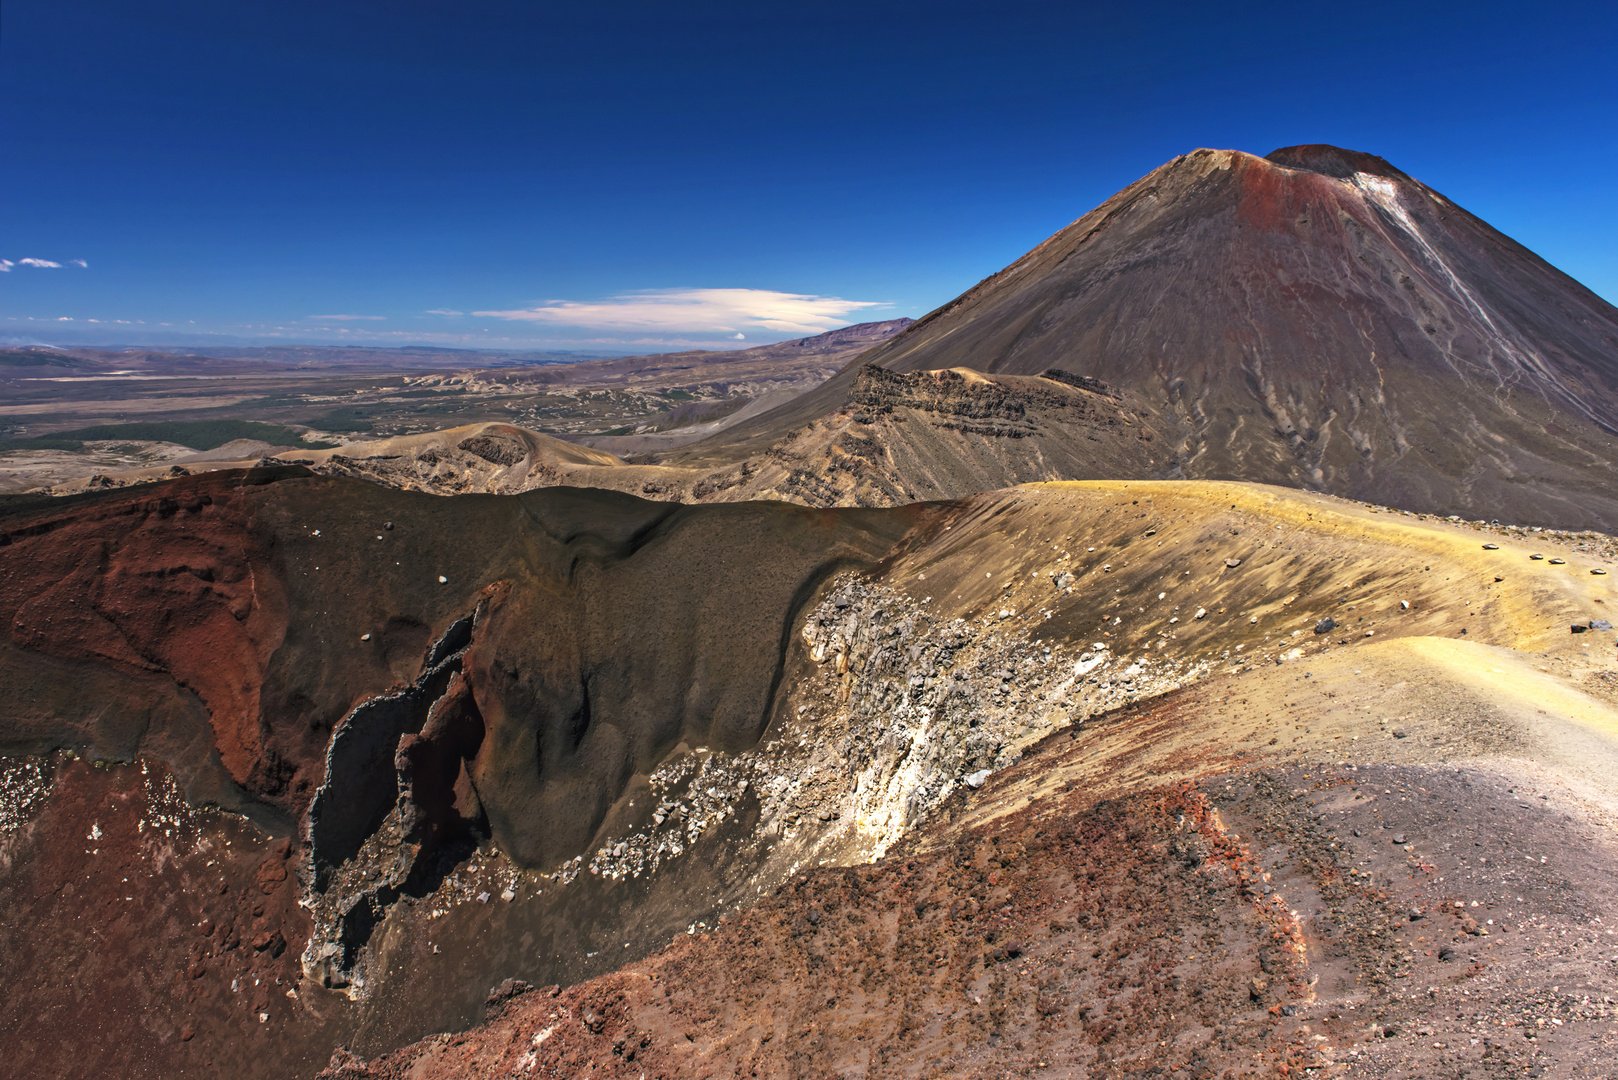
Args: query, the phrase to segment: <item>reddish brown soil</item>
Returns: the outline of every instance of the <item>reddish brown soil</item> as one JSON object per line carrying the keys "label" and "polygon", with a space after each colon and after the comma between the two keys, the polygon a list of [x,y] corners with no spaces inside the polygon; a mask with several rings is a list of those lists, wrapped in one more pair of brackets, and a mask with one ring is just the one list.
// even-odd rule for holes
{"label": "reddish brown soil", "polygon": [[1061,778],[1100,753],[1117,773],[1168,725],[1191,720],[1185,702],[1166,701],[1107,719],[1101,744],[1060,734],[980,791],[957,798],[911,843],[876,865],[813,871],[703,935],[681,938],[656,956],[567,989],[505,985],[491,994],[488,1021],[468,1032],[435,1036],[368,1063],[340,1049],[323,1075],[330,1080],[532,1076],[711,1077],[933,1076],[1174,1077],[1606,1077],[1618,1048],[1618,896],[1615,849],[1535,785],[1471,767],[1344,764],[1241,770],[1103,800]]}
{"label": "reddish brown soil", "polygon": [[[322,1032],[321,1005],[287,998],[299,977],[298,955],[308,928],[288,869],[289,843],[270,839],[239,818],[189,809],[168,774],[150,765],[96,766],[81,760],[63,760],[39,815],[23,831],[0,835],[0,911],[0,971],[5,971],[5,992],[0,998],[0,1076],[234,1077],[263,1074],[267,1060],[299,1072],[300,1054],[312,1060],[322,1042],[341,1038],[341,1031]],[[289,1040],[289,1025],[301,1033]]]}
{"label": "reddish brown soil", "polygon": [[[241,474],[184,478],[156,489],[72,502],[42,501],[35,512],[18,514],[5,521],[3,569],[0,573],[0,613],[13,646],[52,659],[134,676],[165,675],[183,696],[194,697],[206,712],[220,758],[231,779],[254,794],[271,795],[278,786],[260,725],[259,693],[270,658],[286,634],[288,612],[284,591],[252,524]],[[79,744],[96,745],[95,732],[85,730]]]}
{"label": "reddish brown soil", "polygon": [[437,1037],[367,1065],[340,1053],[327,1077],[577,1076],[589,1069],[606,1076],[1016,1076],[1131,1075],[1141,1067],[1187,1076],[1219,1075],[1235,1064],[1264,1070],[1308,1059],[1304,1031],[1284,1007],[1304,992],[1297,948],[1282,911],[1252,892],[1256,877],[1242,850],[1209,825],[1207,802],[1195,790],[1183,787],[1093,804],[1077,793],[1026,809],[931,853],[901,852],[877,865],[815,872],[722,924],[718,931],[685,939],[645,962],[570,989],[531,991],[493,1003],[494,1021],[466,1035]]}

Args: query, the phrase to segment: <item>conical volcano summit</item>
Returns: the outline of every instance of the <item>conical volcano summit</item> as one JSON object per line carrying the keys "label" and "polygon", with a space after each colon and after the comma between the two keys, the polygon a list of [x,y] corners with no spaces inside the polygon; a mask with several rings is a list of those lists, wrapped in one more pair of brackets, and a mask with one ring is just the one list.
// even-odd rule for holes
{"label": "conical volcano summit", "polygon": [[[1611,527],[1618,519],[1618,310],[1508,237],[1377,156],[1328,146],[1287,147],[1262,158],[1237,151],[1195,150],[1154,170],[1013,263],[867,353],[823,389],[765,419],[768,434],[855,397],[864,367],[911,375],[962,367],[991,376],[1040,376],[1053,368],[1099,380],[1119,392],[1157,437],[1123,455],[1082,453],[1053,409],[1042,432],[1041,464],[1019,447],[988,447],[1017,479],[1137,477],[1239,479],[1281,484],[1444,513]],[[964,452],[960,469],[970,473],[981,452]],[[876,424],[881,441],[905,440]],[[954,494],[946,477],[936,493]]]}

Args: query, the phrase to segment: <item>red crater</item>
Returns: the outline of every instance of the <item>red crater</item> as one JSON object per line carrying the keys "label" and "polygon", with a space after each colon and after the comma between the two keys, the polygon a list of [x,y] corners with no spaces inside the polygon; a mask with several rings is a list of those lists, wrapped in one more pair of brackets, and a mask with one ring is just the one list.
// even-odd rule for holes
{"label": "red crater", "polygon": [[1409,180],[1408,176],[1380,157],[1369,153],[1323,144],[1305,144],[1277,149],[1266,156],[1266,160],[1293,170],[1304,170],[1346,180],[1355,173],[1362,173],[1400,180]]}
{"label": "red crater", "polygon": [[[7,522],[5,570],[0,575],[0,609],[11,645],[53,665],[87,665],[146,683],[169,683],[155,692],[166,698],[192,698],[205,711],[222,764],[233,781],[255,795],[273,795],[279,785],[265,774],[264,741],[260,725],[259,691],[270,657],[286,635],[287,607],[278,576],[269,568],[269,553],[255,535],[243,501],[247,483],[239,475],[186,478],[153,491],[111,494],[68,504],[53,500],[40,503],[35,513],[13,514]],[[103,743],[96,710],[79,717],[82,746]],[[36,730],[64,719],[41,700],[34,716]]]}
{"label": "red crater", "polygon": [[[1333,235],[1341,233],[1335,214],[1340,209],[1350,209],[1357,200],[1343,200],[1344,187],[1327,174],[1294,171],[1288,168],[1278,168],[1268,160],[1248,155],[1232,155],[1239,186],[1237,217],[1242,225],[1270,232],[1296,234],[1312,225],[1327,230]],[[1321,239],[1318,230],[1314,239]]]}

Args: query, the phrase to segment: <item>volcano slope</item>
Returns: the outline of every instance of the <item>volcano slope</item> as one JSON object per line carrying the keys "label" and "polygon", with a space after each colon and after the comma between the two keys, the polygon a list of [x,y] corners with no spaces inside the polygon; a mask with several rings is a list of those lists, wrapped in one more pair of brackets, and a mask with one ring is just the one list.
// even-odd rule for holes
{"label": "volcano slope", "polygon": [[[1618,525],[1618,309],[1430,188],[1373,155],[1326,146],[1299,146],[1260,157],[1235,151],[1197,150],[1154,170],[993,276],[871,350],[824,386],[781,409],[669,456],[668,464],[710,467],[752,457],[758,467],[780,446],[803,452],[807,425],[820,420],[823,446],[807,456],[835,456],[861,441],[902,489],[912,473],[905,446],[939,440],[937,412],[872,412],[862,367],[906,375],[966,368],[992,376],[1038,376],[1052,368],[1101,380],[1123,392],[1159,439],[1127,443],[1128,470],[1113,472],[1109,454],[1077,463],[1095,444],[1074,441],[1059,411],[1033,405],[1016,438],[977,431],[949,469],[922,472],[947,479],[946,496],[986,489],[1008,472],[1020,480],[1132,477],[1238,479],[1294,486],[1409,508],[1580,527]],[[846,502],[886,497],[877,485],[844,484]]]}
{"label": "volcano slope", "polygon": [[772,504],[684,507],[567,488],[449,500],[286,468],[186,477],[144,488],[0,502],[4,767],[0,883],[5,1075],[314,1075],[540,1075],[921,1074],[1214,1074],[1334,1063],[1370,1076],[1447,1067],[1579,1069],[1609,1054],[1615,739],[1613,635],[1594,628],[1613,602],[1605,541],[1481,529],[1250,484],[1123,482],[1041,485],[905,509],[824,511]]}

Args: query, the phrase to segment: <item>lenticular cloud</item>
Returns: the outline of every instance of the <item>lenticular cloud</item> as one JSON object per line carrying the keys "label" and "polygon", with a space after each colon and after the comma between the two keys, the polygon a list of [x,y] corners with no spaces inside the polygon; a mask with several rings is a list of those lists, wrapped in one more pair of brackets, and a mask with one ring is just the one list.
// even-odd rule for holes
{"label": "lenticular cloud", "polygon": [[24,257],[14,262],[7,259],[0,258],[0,272],[9,272],[16,266],[40,269],[60,269],[67,265],[79,268],[87,268],[87,260],[77,258],[68,260],[66,264],[52,260],[33,257]]}
{"label": "lenticular cloud", "polygon": [[743,328],[759,328],[785,333],[817,334],[849,323],[852,316],[864,309],[887,306],[880,302],[742,288],[656,290],[620,295],[598,301],[554,300],[527,309],[478,311],[474,315],[563,326],[670,332],[738,332]]}

